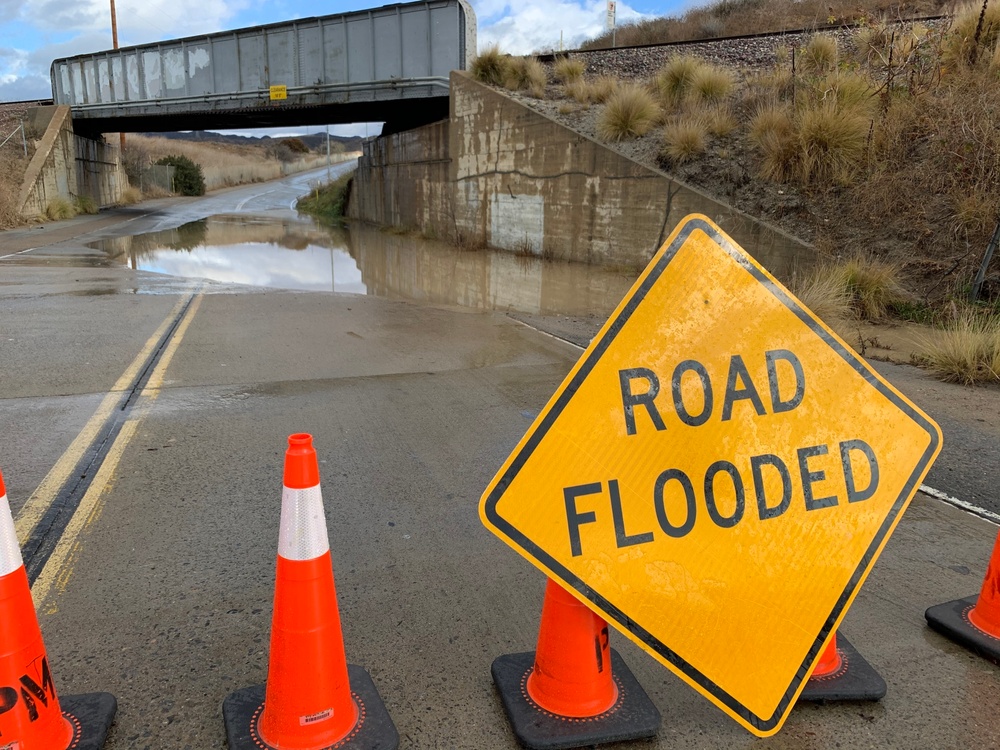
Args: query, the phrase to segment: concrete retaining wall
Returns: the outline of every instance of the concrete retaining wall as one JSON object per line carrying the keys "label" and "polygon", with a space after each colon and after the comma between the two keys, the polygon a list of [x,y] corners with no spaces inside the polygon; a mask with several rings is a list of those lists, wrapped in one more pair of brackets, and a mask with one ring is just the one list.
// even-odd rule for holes
{"label": "concrete retaining wall", "polygon": [[69,106],[39,107],[32,115],[32,121],[38,129],[44,128],[44,133],[28,166],[19,196],[22,216],[29,219],[44,216],[48,204],[57,197],[71,201],[80,196],[89,196],[99,208],[118,204],[128,181],[120,162],[120,150],[103,142],[83,138],[74,134]]}
{"label": "concrete retaining wall", "polygon": [[359,166],[348,215],[372,223],[413,228],[435,236],[484,242],[496,247],[572,261],[639,267],[644,265],[678,222],[689,213],[705,213],[775,274],[784,279],[812,263],[814,252],[808,245],[654,169],[648,168],[474,80],[468,74],[455,71],[451,78],[451,120],[368,142]]}

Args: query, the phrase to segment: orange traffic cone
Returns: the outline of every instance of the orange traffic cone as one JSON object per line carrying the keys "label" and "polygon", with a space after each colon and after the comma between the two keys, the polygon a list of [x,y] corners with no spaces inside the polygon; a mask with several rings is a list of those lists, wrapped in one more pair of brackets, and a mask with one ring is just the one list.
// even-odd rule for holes
{"label": "orange traffic cone", "polygon": [[816,664],[811,675],[799,696],[799,701],[814,702],[864,701],[877,701],[884,697],[887,691],[886,683],[877,672],[860,654],[843,635],[835,631]]}
{"label": "orange traffic cone", "polygon": [[2,475],[0,475],[0,687],[0,747],[21,750],[62,750],[82,748],[97,750],[103,746],[117,707],[115,697],[107,693],[65,696],[62,707],[57,696],[20,551]]}
{"label": "orange traffic cone", "polygon": [[572,748],[655,736],[660,724],[660,714],[616,651],[610,649],[608,624],[551,578],[547,584],[536,651],[500,656],[492,663],[492,675],[514,733],[520,743],[530,749]]}
{"label": "orange traffic cone", "polygon": [[392,750],[398,746],[398,734],[366,669],[346,663],[316,454],[310,434],[290,435],[286,452],[267,686],[254,686],[234,692],[224,700],[223,713],[230,750],[321,750],[332,746]]}
{"label": "orange traffic cone", "polygon": [[979,595],[952,601],[929,608],[924,615],[932,628],[954,641],[990,660],[1000,664],[1000,534],[998,534]]}

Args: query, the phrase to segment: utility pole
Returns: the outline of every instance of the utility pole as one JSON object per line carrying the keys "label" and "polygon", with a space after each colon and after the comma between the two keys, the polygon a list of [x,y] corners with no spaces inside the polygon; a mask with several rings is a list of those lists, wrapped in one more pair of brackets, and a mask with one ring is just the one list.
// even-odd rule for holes
{"label": "utility pole", "polygon": [[[112,29],[113,49],[118,50],[119,48],[116,13],[115,4],[115,0],[110,0],[111,23]],[[120,143],[121,151],[124,152],[126,145],[124,133],[120,133]],[[123,86],[126,84],[123,80]],[[123,75],[124,73],[124,65],[123,67]]]}

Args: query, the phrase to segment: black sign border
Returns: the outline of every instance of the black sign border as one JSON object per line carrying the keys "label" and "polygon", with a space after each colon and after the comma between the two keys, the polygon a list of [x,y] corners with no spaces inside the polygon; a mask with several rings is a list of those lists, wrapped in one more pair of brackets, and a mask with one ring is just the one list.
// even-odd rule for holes
{"label": "black sign border", "polygon": [[[936,426],[872,374],[857,356],[848,350],[756,265],[752,262],[711,224],[700,218],[690,218],[686,222],[646,276],[564,389],[485,500],[484,507],[485,515],[493,525],[527,553],[557,575],[565,585],[581,593],[603,612],[752,726],[767,733],[777,726],[838,619],[872,563],[876,553],[937,451],[941,439]],[[697,230],[704,232],[800,319],[871,385],[929,433],[930,443],[903,488],[824,624],[823,628],[772,715],[766,718],[758,716],[642,628],[497,514],[496,507],[502,495],[618,334],[692,233]]]}

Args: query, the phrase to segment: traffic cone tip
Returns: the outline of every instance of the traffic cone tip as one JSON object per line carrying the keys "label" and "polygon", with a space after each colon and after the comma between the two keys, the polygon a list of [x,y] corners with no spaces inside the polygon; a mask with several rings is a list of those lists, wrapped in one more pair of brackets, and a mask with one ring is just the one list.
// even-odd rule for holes
{"label": "traffic cone tip", "polygon": [[312,443],[312,435],[305,433],[297,433],[289,436],[285,458],[283,483],[286,488],[303,489],[317,486],[319,482],[319,474],[316,453]]}

